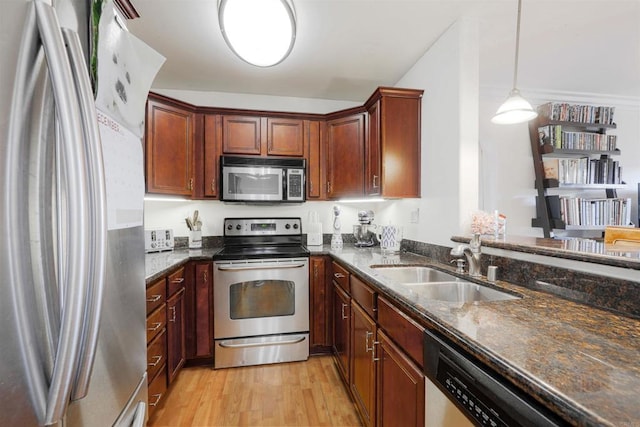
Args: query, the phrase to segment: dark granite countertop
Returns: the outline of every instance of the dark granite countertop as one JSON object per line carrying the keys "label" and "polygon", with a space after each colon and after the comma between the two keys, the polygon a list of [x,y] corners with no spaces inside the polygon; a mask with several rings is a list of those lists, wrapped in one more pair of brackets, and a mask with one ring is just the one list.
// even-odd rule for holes
{"label": "dark granite countertop", "polygon": [[[482,236],[482,245],[486,247],[492,247],[507,250],[581,261],[640,270],[640,245],[608,245],[603,242],[590,239],[554,239],[519,236],[508,236],[503,239],[496,239],[491,236]],[[450,240],[460,243],[466,243],[470,242],[470,236],[455,236]]]}
{"label": "dark granite countertop", "polygon": [[[330,255],[356,274],[365,279],[382,294],[394,301],[418,322],[443,334],[543,404],[575,425],[640,426],[640,407],[636,393],[640,385],[640,320],[616,314],[502,281],[491,283],[456,274],[452,267],[412,253],[382,254],[378,248],[362,248],[346,247],[339,251],[332,251],[328,245],[309,249],[312,255]],[[518,300],[457,304],[423,298],[408,287],[387,279],[371,266],[400,265],[429,265],[457,276],[523,296]],[[191,260],[211,259],[219,248],[198,251],[181,250],[146,255],[146,278],[147,284]]]}
{"label": "dark granite countertop", "polygon": [[[346,248],[340,251],[330,251],[331,256],[340,261],[354,273],[363,277],[383,294],[392,299],[423,325],[437,330],[452,340],[542,403],[575,425],[611,425],[640,426],[640,408],[636,391],[640,388],[640,321],[563,299],[556,296],[499,281],[494,284],[484,281],[477,281],[523,296],[518,300],[457,304],[427,299],[407,287],[384,278],[372,265],[398,264],[429,265],[456,275],[450,266],[432,262],[429,258],[407,253],[383,256],[378,249]],[[466,275],[462,275],[465,279],[475,281]]]}
{"label": "dark granite countertop", "polygon": [[161,277],[192,260],[211,260],[214,254],[218,252],[221,248],[212,248],[197,250],[179,249],[171,251],[154,253],[147,253],[145,256],[145,281],[147,285],[153,281]]}

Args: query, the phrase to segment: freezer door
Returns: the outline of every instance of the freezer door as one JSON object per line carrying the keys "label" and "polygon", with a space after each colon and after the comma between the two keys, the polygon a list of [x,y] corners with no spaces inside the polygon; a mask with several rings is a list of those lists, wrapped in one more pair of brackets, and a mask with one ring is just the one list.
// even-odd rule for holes
{"label": "freezer door", "polygon": [[[112,426],[136,391],[140,380],[146,372],[146,301],[144,271],[144,249],[143,226],[132,228],[108,231],[107,274],[98,347],[88,394],[84,399],[70,403],[66,418],[66,426]],[[144,400],[146,403],[146,387],[144,387]]]}

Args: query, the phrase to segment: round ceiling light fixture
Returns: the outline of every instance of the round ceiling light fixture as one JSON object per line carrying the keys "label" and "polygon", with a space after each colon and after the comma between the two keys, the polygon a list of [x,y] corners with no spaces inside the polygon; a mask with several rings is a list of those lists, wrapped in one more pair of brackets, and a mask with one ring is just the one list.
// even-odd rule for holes
{"label": "round ceiling light fixture", "polygon": [[278,64],[288,56],[294,45],[296,34],[296,19],[292,0],[218,0],[218,15],[221,32],[227,44],[236,55],[247,63],[261,67],[268,67]]}

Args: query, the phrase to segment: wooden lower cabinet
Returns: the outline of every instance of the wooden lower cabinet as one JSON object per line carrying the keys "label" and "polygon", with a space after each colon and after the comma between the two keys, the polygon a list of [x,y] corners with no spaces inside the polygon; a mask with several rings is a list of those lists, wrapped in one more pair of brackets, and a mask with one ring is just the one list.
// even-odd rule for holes
{"label": "wooden lower cabinet", "polygon": [[359,305],[352,299],[351,306],[351,331],[352,333],[350,389],[357,408],[365,425],[370,427],[375,425],[375,405],[376,401],[375,396],[376,387],[375,376],[375,346],[377,328],[375,323]]}
{"label": "wooden lower cabinet", "polygon": [[338,368],[345,382],[349,383],[350,373],[349,361],[350,357],[350,319],[351,315],[350,296],[333,280],[333,349],[336,359]]}
{"label": "wooden lower cabinet", "polygon": [[[399,426],[424,427],[425,395],[425,378],[422,372],[423,328],[399,308],[383,296],[372,286],[349,272],[333,261],[333,345],[336,364],[346,384],[364,425],[368,427]],[[351,285],[345,288],[345,280]]]}
{"label": "wooden lower cabinet", "polygon": [[384,332],[378,331],[377,360],[377,426],[424,426],[425,404],[425,387],[424,376],[420,368],[397,346],[390,339]]}
{"label": "wooden lower cabinet", "polygon": [[331,285],[331,280],[328,276],[327,266],[329,265],[329,259],[325,256],[310,256],[310,263],[309,275],[310,295],[310,352],[312,354],[329,352],[331,347],[330,308],[331,301],[329,298],[330,293],[327,284]]}
{"label": "wooden lower cabinet", "polygon": [[201,262],[190,262],[187,266],[187,283],[185,296],[186,318],[186,357],[188,362],[196,361],[208,364],[213,364],[213,288],[212,261]]}
{"label": "wooden lower cabinet", "polygon": [[185,314],[184,297],[185,289],[183,288],[167,300],[167,336],[168,384],[171,384],[186,361],[185,334]]}

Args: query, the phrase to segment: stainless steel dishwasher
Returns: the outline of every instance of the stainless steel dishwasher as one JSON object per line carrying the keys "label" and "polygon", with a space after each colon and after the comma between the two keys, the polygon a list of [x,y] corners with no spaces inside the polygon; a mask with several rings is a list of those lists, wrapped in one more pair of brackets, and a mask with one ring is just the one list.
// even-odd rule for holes
{"label": "stainless steel dishwasher", "polygon": [[425,427],[458,427],[475,425],[496,427],[501,426],[529,426],[534,427],[569,425],[537,402],[469,354],[444,337],[429,330],[425,330],[424,341],[424,372],[426,376],[425,385]]}

